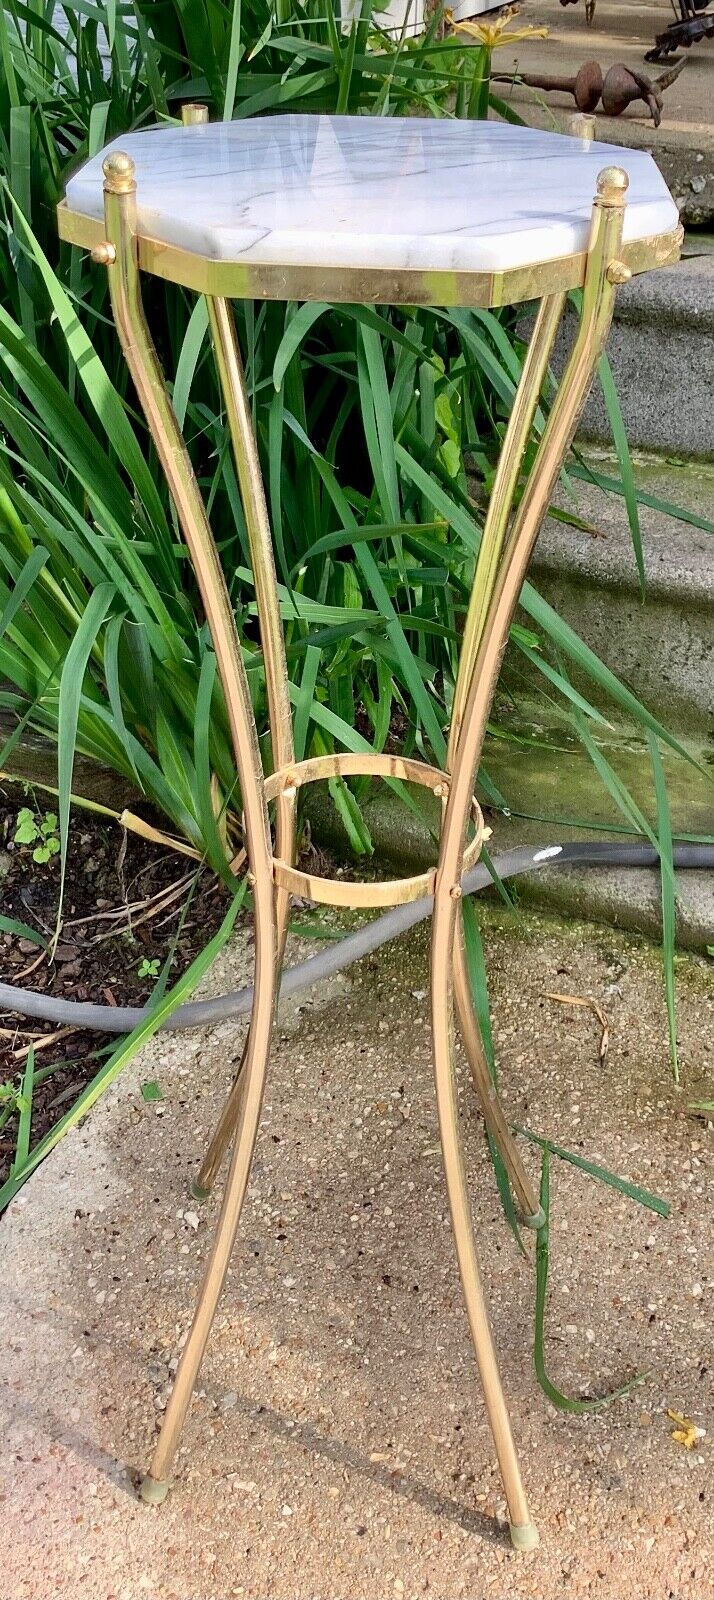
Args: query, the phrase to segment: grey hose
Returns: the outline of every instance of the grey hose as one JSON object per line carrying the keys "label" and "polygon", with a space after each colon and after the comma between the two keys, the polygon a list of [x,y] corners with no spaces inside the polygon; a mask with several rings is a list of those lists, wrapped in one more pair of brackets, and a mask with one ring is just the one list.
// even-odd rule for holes
{"label": "grey hose", "polygon": [[[339,971],[430,916],[434,899],[430,896],[391,909],[313,956],[283,971],[279,997],[287,997]],[[655,849],[638,842],[589,841],[515,848],[493,859],[493,869],[501,880],[547,867],[567,865],[590,866],[657,867],[660,859]],[[113,1033],[126,1033],[144,1021],[151,1007],[118,1007],[66,1000],[0,983],[0,1007],[32,1018]],[[182,1005],[160,1026],[170,1031],[213,1024],[228,1017],[250,1013],[254,987],[248,986],[215,997]],[[714,845],[682,843],[673,845],[673,863],[676,869],[714,868]],[[469,895],[492,884],[493,879],[487,866],[480,862],[463,877],[464,892]]]}

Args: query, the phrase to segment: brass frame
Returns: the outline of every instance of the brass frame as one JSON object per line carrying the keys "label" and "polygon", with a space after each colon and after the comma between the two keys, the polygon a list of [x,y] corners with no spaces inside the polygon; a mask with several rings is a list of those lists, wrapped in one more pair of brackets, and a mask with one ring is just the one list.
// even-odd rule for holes
{"label": "brass frame", "polygon": [[[538,264],[495,273],[469,273],[464,271],[351,267],[307,264],[282,267],[270,262],[236,262],[203,256],[142,234],[137,240],[138,266],[142,272],[180,285],[198,294],[227,299],[284,300],[482,308],[512,305],[583,286],[587,264],[588,251]],[[621,258],[633,275],[677,261],[684,231],[679,226],[669,232],[622,245]],[[102,221],[72,210],[62,201],[57,210],[59,234],[66,241],[91,252],[103,243],[107,235]]]}
{"label": "brass frame", "polygon": [[[106,266],[116,327],[176,509],[199,585],[226,699],[241,795],[255,918],[254,1003],[241,1065],[193,1189],[198,1197],[209,1193],[229,1145],[233,1148],[219,1221],[194,1316],[141,1495],[150,1504],[165,1499],[172,1465],[235,1240],[258,1128],[291,894],[337,905],[365,906],[400,903],[426,893],[433,895],[431,992],[436,1094],[446,1183],[466,1309],[509,1509],[512,1543],[521,1550],[535,1546],[538,1536],[528,1510],[481,1285],[459,1127],[454,1058],[454,1000],[485,1122],[500,1148],[523,1221],[536,1229],[544,1219],[489,1074],[471,997],[464,951],[461,905],[463,871],[479,854],[485,830],[473,790],[489,711],[505,644],[529,559],[609,329],[616,286],[635,272],[677,257],[679,232],[631,245],[621,244],[627,175],[619,168],[607,168],[599,177],[587,252],[533,269],[490,275],[281,268],[210,261],[137,235],[134,168],[129,157],[115,152],[105,159],[105,224],[59,209],[61,237],[91,248],[94,259]],[[493,306],[537,297],[542,303],[512,411],[484,527],[464,634],[445,771],[393,756],[348,753],[295,762],[287,670],[268,515],[231,306],[232,297],[321,299],[394,303]],[[141,270],[207,294],[210,329],[244,506],[254,574],[268,699],[273,776],[264,777],[243,661],[229,598],[202,499],[144,317],[140,288]],[[303,784],[328,776],[366,773],[426,785],[442,797],[442,821],[438,863],[431,871],[387,885],[320,881],[295,867],[296,791]],[[516,510],[512,506],[536,409],[568,290],[583,289],[581,318],[575,341]],[[184,121],[205,121],[205,108],[187,107]],[[267,803],[275,802],[274,846]]]}

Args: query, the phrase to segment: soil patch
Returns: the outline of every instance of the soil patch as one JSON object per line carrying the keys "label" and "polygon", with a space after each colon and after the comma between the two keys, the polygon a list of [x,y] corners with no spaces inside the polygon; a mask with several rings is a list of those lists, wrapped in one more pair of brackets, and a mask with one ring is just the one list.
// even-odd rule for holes
{"label": "soil patch", "polygon": [[[50,953],[56,924],[60,889],[59,855],[55,852],[45,862],[33,859],[39,841],[17,843],[19,813],[29,809],[42,839],[43,825],[53,838],[51,807],[40,804],[33,790],[19,796],[0,789],[0,868],[2,917],[27,928],[28,934],[0,931],[0,971],[3,981],[68,999],[121,1006],[146,1004],[168,959],[173,984],[215,932],[227,910],[226,891],[211,871],[200,869],[192,860],[118,828],[113,822],[87,811],[74,813],[70,834],[61,932],[54,953]],[[117,1036],[59,1027],[0,1010],[0,1095],[6,1085],[5,1100],[0,1099],[0,1183],[6,1178],[15,1155],[18,1115],[9,1091],[20,1090],[28,1046],[35,1047],[32,1142],[34,1146],[66,1110],[97,1071],[103,1056]]]}
{"label": "soil patch", "polygon": [[[71,826],[60,937],[52,952],[60,895],[59,855],[56,851],[45,861],[35,861],[36,847],[53,836],[51,807],[43,807],[30,785],[19,797],[13,784],[12,792],[0,788],[0,915],[27,931],[0,931],[0,977],[2,981],[67,999],[119,1006],[145,1005],[169,962],[169,986],[174,984],[217,931],[228,907],[227,890],[213,872],[182,855],[118,827],[114,821],[88,811],[75,810]],[[0,1010],[0,1185],[8,1176],[15,1156],[19,1116],[16,1096],[21,1094],[28,1047],[34,1048],[35,1071],[32,1102],[31,1149],[65,1113],[117,1043],[118,1035],[34,1021],[14,1012]],[[318,875],[370,878],[379,874],[374,862],[343,864],[312,844],[307,823],[301,837],[301,864]],[[27,844],[17,839],[23,809],[31,812],[39,837]],[[148,818],[157,826],[164,826],[164,818]]]}

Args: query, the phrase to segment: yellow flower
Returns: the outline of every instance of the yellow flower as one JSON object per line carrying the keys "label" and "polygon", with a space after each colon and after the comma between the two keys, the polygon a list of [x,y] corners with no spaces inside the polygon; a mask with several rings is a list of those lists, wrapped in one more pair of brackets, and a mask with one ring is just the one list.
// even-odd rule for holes
{"label": "yellow flower", "polygon": [[491,23],[453,22],[453,13],[447,10],[445,16],[447,23],[452,26],[455,32],[465,34],[490,50],[519,43],[527,39],[547,37],[549,31],[547,27],[538,27],[527,24],[511,29],[509,25],[516,14],[515,10],[504,11]]}

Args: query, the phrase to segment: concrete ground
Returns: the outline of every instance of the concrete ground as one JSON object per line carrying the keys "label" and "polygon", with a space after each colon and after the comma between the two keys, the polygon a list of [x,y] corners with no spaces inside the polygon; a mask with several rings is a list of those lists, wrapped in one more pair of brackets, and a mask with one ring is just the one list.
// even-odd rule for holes
{"label": "concrete ground", "polygon": [[[217,1209],[191,1203],[187,1183],[214,1122],[242,1041],[239,1024],[151,1043],[79,1131],[68,1137],[16,1200],[3,1228],[0,1592],[17,1600],[229,1600],[357,1600],[420,1595],[527,1600],[583,1595],[603,1600],[702,1600],[712,1592],[711,1347],[711,1125],[685,1114],[690,1100],[712,1099],[712,967],[689,957],[677,965],[682,1089],[672,1086],[657,952],[612,931],[530,917],[517,924],[483,908],[502,1087],[515,1120],[595,1159],[671,1200],[667,1222],[559,1161],[553,1164],[547,1355],[552,1378],[571,1394],[599,1394],[644,1368],[650,1375],[630,1396],[587,1418],[563,1416],[544,1399],[532,1372],[533,1267],[517,1253],[500,1212],[469,1081],[461,1075],[468,1169],[497,1343],[541,1548],[526,1557],[512,1555],[502,1528],[504,1506],[463,1313],[441,1175],[432,1084],[424,930],[281,1009],[253,1178],[234,1260],[177,1465],[176,1485],[162,1510],[143,1507],[133,1495],[134,1474],[144,1466],[187,1323]],[[602,1063],[595,1015],[545,998],[552,991],[597,999],[610,1021],[610,1049]],[[243,979],[250,957],[245,932],[210,976],[215,990]],[[674,1441],[668,1407],[703,1428],[690,1451]],[[145,1103],[139,1086],[157,1079],[165,1098]]]}
{"label": "concrete ground", "polygon": [[[607,117],[601,109],[596,114],[597,138],[652,149],[689,225],[710,225],[714,215],[714,41],[704,41],[684,52],[685,66],[676,83],[665,91],[663,120],[656,131],[642,102],[634,102],[620,118]],[[596,59],[604,70],[618,62],[645,72],[653,81],[680,57],[670,57],[665,65],[648,64],[644,58],[656,35],[674,19],[669,0],[597,0],[594,26],[586,27],[584,1],[563,8],[557,0],[523,0],[515,28],[522,22],[548,26],[548,37],[500,48],[494,54],[494,69],[573,76],[585,61]],[[576,109],[571,95],[559,91],[545,95],[520,86],[509,93],[514,105],[531,125],[562,127],[565,118]]]}

